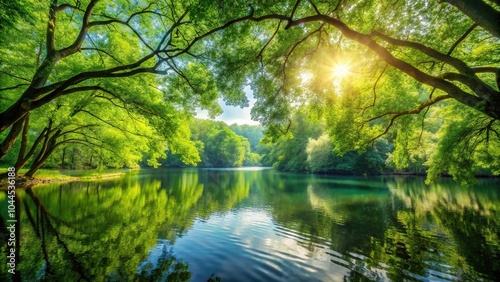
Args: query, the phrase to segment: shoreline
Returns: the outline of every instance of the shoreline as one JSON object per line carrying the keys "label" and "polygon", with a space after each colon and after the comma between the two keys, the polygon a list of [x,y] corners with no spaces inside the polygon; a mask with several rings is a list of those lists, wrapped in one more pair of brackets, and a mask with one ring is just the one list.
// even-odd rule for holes
{"label": "shoreline", "polygon": [[[28,188],[39,185],[43,185],[53,183],[65,183],[85,181],[90,181],[102,179],[109,179],[121,177],[126,173],[122,172],[118,172],[116,173],[112,173],[96,175],[88,176],[69,176],[62,178],[56,178],[44,177],[40,178],[34,177],[26,177],[23,175],[16,175],[16,189],[23,189]],[[0,191],[7,191],[8,185],[7,178],[3,179],[0,179]]]}
{"label": "shoreline", "polygon": [[[16,175],[16,188],[24,189],[40,185],[55,183],[61,183],[80,182],[117,178],[122,176],[127,172],[121,171],[119,172],[114,172],[98,174],[76,176],[66,175],[62,174],[54,177],[49,176],[33,177],[27,177],[21,174]],[[426,177],[426,173],[404,172],[387,172],[385,173],[369,176],[389,176],[412,177]],[[324,173],[298,172],[284,171],[277,170],[278,172],[289,173],[309,174],[321,176],[368,176],[361,174],[346,174]],[[0,178],[0,191],[7,191],[9,184],[7,178]],[[249,167],[240,167],[236,168],[196,168],[203,170],[216,170],[220,169],[225,170],[244,170]],[[474,177],[477,179],[491,179],[500,178],[500,176],[478,174]],[[451,178],[451,176],[447,174],[442,174],[441,178]],[[261,169],[270,169],[270,167],[257,167]]]}

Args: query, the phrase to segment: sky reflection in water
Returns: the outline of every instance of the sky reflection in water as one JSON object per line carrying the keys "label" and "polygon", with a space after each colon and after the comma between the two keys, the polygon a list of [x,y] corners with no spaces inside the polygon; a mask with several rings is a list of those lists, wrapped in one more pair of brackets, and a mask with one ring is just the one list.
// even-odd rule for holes
{"label": "sky reflection in water", "polygon": [[[21,232],[21,255],[18,268],[24,280],[76,281],[80,279],[98,281],[162,280],[181,281],[189,278],[193,281],[206,281],[213,273],[224,281],[300,281],[443,280],[494,280],[500,273],[499,208],[498,180],[484,180],[475,187],[463,188],[448,180],[426,187],[421,178],[344,178],[280,173],[270,170],[188,170],[157,170],[134,172],[121,179],[102,182],[50,185],[19,192]],[[2,193],[0,208],[5,219],[6,199]],[[3,263],[1,280],[10,279]]]}

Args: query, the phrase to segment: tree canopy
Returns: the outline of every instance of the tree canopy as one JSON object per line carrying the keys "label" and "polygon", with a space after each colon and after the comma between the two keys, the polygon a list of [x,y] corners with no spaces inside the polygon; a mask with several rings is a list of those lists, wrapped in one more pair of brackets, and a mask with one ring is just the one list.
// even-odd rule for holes
{"label": "tree canopy", "polygon": [[[187,125],[197,106],[215,113],[221,112],[215,101],[219,96],[215,80],[209,69],[189,52],[203,50],[201,43],[195,48],[194,43],[210,33],[201,35],[196,24],[189,20],[188,9],[189,3],[179,3],[175,1],[139,1],[135,3],[110,1],[30,1],[33,20],[21,20],[14,16],[5,21],[11,26],[9,39],[0,47],[1,60],[0,71],[1,96],[0,115],[0,157],[4,157],[14,145],[19,136],[24,136],[21,147],[18,159],[20,164],[32,157],[31,163],[42,165],[57,146],[64,148],[77,143],[98,152],[94,157],[105,158],[103,151],[108,151],[108,157],[123,159],[117,162],[110,159],[102,164],[108,166],[119,166],[142,159],[142,152],[151,156],[151,164],[158,164],[155,159],[163,155],[162,148],[182,155],[182,160],[187,163],[195,163],[199,161],[194,143],[190,142]],[[30,127],[30,112],[36,119],[36,127]]]}
{"label": "tree canopy", "polygon": [[[257,100],[251,114],[266,127],[268,136],[276,139],[289,131],[294,113],[300,109],[326,124],[328,136],[335,145],[332,149],[340,155],[354,149],[363,151],[381,137],[395,142],[393,161],[400,168],[407,167],[416,157],[427,160],[429,181],[444,171],[450,173],[463,183],[468,183],[477,169],[486,167],[496,174],[500,173],[500,102],[499,81],[500,5],[498,1],[464,0],[395,2],[366,0],[306,1],[234,1],[230,4],[222,1],[106,1],[102,0],[72,1],[45,0],[29,2],[18,8],[8,4],[11,15],[1,14],[3,34],[6,28],[9,35],[0,48],[0,158],[9,152],[33,115],[44,115],[60,105],[69,107],[59,118],[78,108],[78,100],[87,102],[86,108],[96,123],[107,124],[124,132],[125,127],[118,125],[116,118],[123,114],[150,129],[138,128],[130,133],[135,136],[144,130],[164,137],[166,145],[185,156],[187,162],[196,162],[194,143],[184,143],[185,125],[198,107],[209,109],[213,115],[221,112],[216,102],[220,96],[230,105],[247,105],[243,87],[250,85]],[[33,164],[42,159],[50,144],[59,144],[50,136],[83,126],[89,131],[81,134],[94,137],[93,125],[77,123],[70,129],[47,118],[44,125],[25,131],[40,136],[48,126],[44,136],[46,142],[30,140],[35,147]],[[101,103],[114,107],[109,118],[103,117],[95,105]],[[129,146],[138,147],[135,154],[153,149],[145,140]],[[24,18],[27,13],[32,14],[31,21]],[[151,153],[152,159],[161,155]]]}
{"label": "tree canopy", "polygon": [[[399,169],[405,168],[418,159],[426,160],[430,182],[442,172],[447,172],[463,183],[469,183],[479,167],[488,167],[498,175],[498,146],[500,139],[498,120],[500,108],[499,75],[499,37],[496,32],[498,19],[498,2],[486,3],[482,1],[419,1],[390,3],[386,1],[340,1],[331,2],[311,1],[275,1],[240,3],[240,8],[223,7],[217,16],[211,17],[212,21],[230,21],[239,23],[226,28],[223,33],[211,37],[217,47],[231,44],[231,48],[219,48],[212,56],[224,57],[217,70],[229,80],[241,81],[249,77],[257,101],[252,113],[267,129],[268,135],[281,136],[291,128],[293,114],[299,109],[307,109],[312,116],[325,122],[336,153],[343,154],[353,149],[362,151],[383,136],[395,142],[395,151],[391,158]],[[241,42],[242,38],[248,41],[235,46],[234,42]],[[477,7],[481,7],[483,13],[477,14]]]}

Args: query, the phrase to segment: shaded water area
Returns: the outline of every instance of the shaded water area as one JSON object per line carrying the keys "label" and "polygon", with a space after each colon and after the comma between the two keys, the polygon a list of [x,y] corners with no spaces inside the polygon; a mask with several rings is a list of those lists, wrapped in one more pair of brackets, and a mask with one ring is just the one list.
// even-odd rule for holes
{"label": "shaded water area", "polygon": [[[213,275],[227,281],[492,281],[500,275],[500,187],[499,179],[481,180],[475,187],[461,187],[447,179],[430,186],[423,185],[423,178],[397,177],[379,177],[369,178],[318,176],[277,172],[273,170],[211,170],[180,169],[176,170],[150,170],[131,172],[119,179],[103,181],[45,185],[30,189],[17,191],[17,209],[20,249],[18,253],[15,277],[7,273],[7,245],[1,244],[1,281],[20,279],[24,281],[170,281],[206,281]],[[6,241],[7,194],[0,192],[3,243]]]}

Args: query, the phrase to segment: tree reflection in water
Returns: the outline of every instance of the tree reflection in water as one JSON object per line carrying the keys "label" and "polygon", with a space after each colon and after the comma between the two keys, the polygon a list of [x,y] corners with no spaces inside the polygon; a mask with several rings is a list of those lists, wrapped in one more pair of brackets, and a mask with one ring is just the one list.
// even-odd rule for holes
{"label": "tree reflection in water", "polygon": [[[275,273],[308,271],[293,265],[299,259],[301,265],[316,262],[324,257],[327,261],[322,272],[327,273],[329,268],[343,271],[340,275],[344,281],[411,280],[443,279],[448,280],[494,280],[500,276],[500,195],[495,187],[498,181],[490,181],[473,188],[458,187],[448,181],[424,187],[421,179],[403,178],[375,178],[371,179],[339,178],[254,171],[175,170],[171,171],[149,171],[132,174],[118,180],[84,183],[56,184],[18,191],[19,240],[21,247],[17,269],[21,275],[17,277],[1,275],[0,280],[30,281],[186,281],[196,276],[191,273],[192,269],[203,272],[204,280],[219,281],[218,273],[199,265],[193,268],[190,259],[175,253],[176,243],[199,226],[210,224],[215,218],[222,223],[226,214],[242,215],[248,207],[258,212],[262,219],[269,218],[270,230],[259,229],[259,236],[270,236],[275,245],[267,246],[280,254],[284,251],[300,251],[291,255],[296,261],[278,263],[286,256],[271,258],[279,265],[284,266]],[[227,225],[228,242],[221,238],[222,246],[237,238],[255,237],[257,230],[232,227],[250,233],[232,234],[231,226]],[[214,254],[205,253],[206,260],[215,260],[217,264],[235,265],[223,261]],[[245,254],[258,254],[263,258],[269,258],[273,251],[260,249]],[[246,257],[247,261],[254,262],[265,271],[266,262],[256,257]],[[6,199],[0,197],[1,214],[5,223]],[[1,257],[2,273],[6,273],[5,255]],[[2,254],[8,252],[4,243],[1,247]],[[288,245],[281,249],[279,243],[286,241]],[[234,270],[225,275],[237,275],[238,270]],[[312,273],[302,275],[297,277],[314,277]],[[234,277],[220,275],[223,281]],[[258,214],[247,210],[247,215]]]}
{"label": "tree reflection in water", "polygon": [[[313,209],[321,210],[323,215],[330,220],[323,218],[323,223],[314,226],[323,226],[320,236],[331,238],[332,248],[341,253],[344,262],[349,262],[347,267],[358,274],[350,274],[356,282],[360,273],[374,281],[384,272],[387,278],[393,280],[407,279],[412,280],[425,280],[431,278],[450,280],[471,280],[484,279],[493,281],[500,276],[500,198],[495,184],[489,184],[466,188],[457,186],[453,183],[445,180],[441,183],[428,186],[421,185],[421,179],[398,179],[382,184],[388,187],[389,196],[384,194],[387,190],[375,188],[361,192],[357,186],[339,188],[331,184],[318,183],[308,186],[308,197]],[[304,219],[304,224],[311,224],[311,219]],[[357,189],[356,195],[346,196]],[[307,228],[302,228],[302,232],[308,232]],[[346,188],[350,191],[340,191]]]}
{"label": "tree reflection in water", "polygon": [[[185,219],[187,212],[201,195],[203,188],[196,179],[184,179],[183,185],[178,185],[175,193],[167,193],[158,180],[143,181],[139,184],[136,177],[130,177],[119,181],[88,183],[73,183],[61,185],[54,185],[33,189],[19,190],[18,194],[22,200],[21,237],[21,257],[19,261],[18,269],[25,281],[41,280],[48,281],[127,281],[137,279],[158,277],[160,271],[164,277],[177,277],[178,281],[189,280],[187,265],[173,257],[171,253],[166,253],[155,270],[138,272],[138,266],[147,255],[150,248],[154,246],[160,233],[175,237],[175,230],[186,230],[191,222]],[[191,178],[198,177],[194,173]]]}

